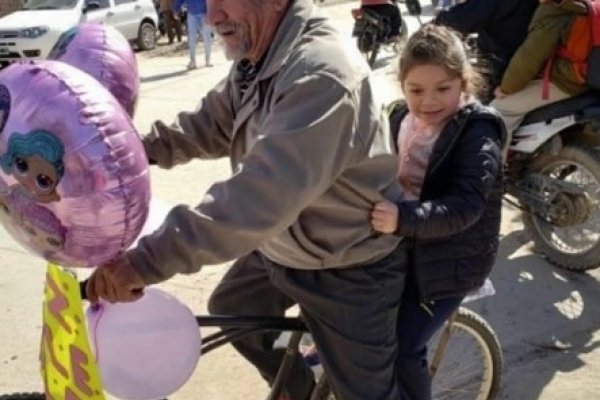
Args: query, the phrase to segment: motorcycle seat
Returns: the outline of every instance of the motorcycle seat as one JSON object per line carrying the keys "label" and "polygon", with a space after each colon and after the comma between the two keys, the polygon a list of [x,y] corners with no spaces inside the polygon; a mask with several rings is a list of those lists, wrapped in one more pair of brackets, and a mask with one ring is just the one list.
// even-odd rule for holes
{"label": "motorcycle seat", "polygon": [[570,115],[574,115],[578,118],[583,118],[596,116],[600,116],[600,93],[595,91],[589,91],[582,94],[554,103],[538,108],[528,113],[522,121],[521,126],[550,121],[556,118],[563,117]]}

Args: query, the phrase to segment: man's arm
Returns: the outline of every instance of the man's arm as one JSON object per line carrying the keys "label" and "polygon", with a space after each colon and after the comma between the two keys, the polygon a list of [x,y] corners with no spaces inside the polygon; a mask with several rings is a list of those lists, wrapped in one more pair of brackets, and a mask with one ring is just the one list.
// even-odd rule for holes
{"label": "man's arm", "polygon": [[[554,53],[560,41],[562,31],[561,27],[565,25],[565,21],[569,19],[569,16],[549,18],[530,27],[529,32],[525,40],[512,57],[508,66],[504,73],[500,87],[503,94],[511,94],[522,90],[527,84],[538,76],[546,63]],[[555,7],[552,5],[547,5],[543,4],[538,7]]]}
{"label": "man's arm", "polygon": [[143,138],[144,147],[150,162],[164,168],[170,168],[176,165],[185,163],[194,158],[212,159],[227,156],[229,151],[230,137],[233,127],[233,121],[234,117],[231,108],[230,86],[226,80],[214,89],[208,93],[197,110],[193,112],[183,112],[179,114],[175,122],[169,126],[160,121],[155,122],[151,128],[151,132]]}
{"label": "man's arm", "polygon": [[208,191],[200,205],[194,208],[182,205],[173,209],[160,229],[140,241],[138,247],[129,253],[132,264],[147,284],[165,280],[177,273],[190,273],[198,271],[202,265],[219,263],[235,259],[256,249],[266,240],[284,231],[313,200],[328,189],[356,152],[362,151],[362,144],[353,142],[356,119],[355,98],[332,79],[313,75],[278,89],[272,109],[260,129],[262,134],[228,180],[214,184]]}

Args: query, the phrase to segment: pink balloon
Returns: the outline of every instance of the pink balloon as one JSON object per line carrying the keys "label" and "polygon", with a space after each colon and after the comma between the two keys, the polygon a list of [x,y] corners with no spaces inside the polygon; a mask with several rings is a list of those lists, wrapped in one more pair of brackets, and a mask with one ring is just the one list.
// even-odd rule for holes
{"label": "pink balloon", "polygon": [[125,37],[115,28],[107,25],[92,23],[82,23],[70,29],[61,35],[47,58],[62,61],[78,68],[94,77],[110,91],[126,110],[130,116],[133,116],[139,92],[139,80],[137,62],[131,46]]}
{"label": "pink balloon", "polygon": [[0,221],[20,244],[51,261],[67,266],[97,266],[109,260],[129,246],[138,235],[147,216],[150,191],[148,164],[141,141],[129,117],[111,94],[93,78],[73,67],[58,61],[14,64],[0,72],[0,114],[4,114],[4,128],[0,133]]}
{"label": "pink balloon", "polygon": [[136,302],[111,304],[101,301],[99,309],[89,307],[86,313],[91,344],[96,354],[96,361],[99,367],[104,388],[110,394],[121,399],[130,400],[151,400],[163,398],[178,390],[191,376],[200,358],[201,350],[201,336],[195,317],[185,305],[172,296],[155,288],[147,288],[143,297]]}

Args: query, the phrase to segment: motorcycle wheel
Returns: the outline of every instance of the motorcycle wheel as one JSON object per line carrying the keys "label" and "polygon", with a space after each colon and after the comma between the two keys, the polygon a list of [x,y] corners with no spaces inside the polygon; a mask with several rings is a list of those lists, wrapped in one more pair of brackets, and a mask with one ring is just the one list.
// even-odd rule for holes
{"label": "motorcycle wheel", "polygon": [[600,266],[600,210],[598,206],[600,202],[600,151],[593,149],[570,145],[562,148],[556,156],[543,157],[532,164],[530,172],[538,172],[550,177],[572,183],[576,183],[585,187],[585,192],[588,199],[592,204],[590,214],[583,223],[561,227],[553,225],[542,217],[527,213],[523,213],[523,221],[526,233],[533,240],[536,251],[545,255],[550,262],[560,267],[576,271],[583,271],[595,268]]}

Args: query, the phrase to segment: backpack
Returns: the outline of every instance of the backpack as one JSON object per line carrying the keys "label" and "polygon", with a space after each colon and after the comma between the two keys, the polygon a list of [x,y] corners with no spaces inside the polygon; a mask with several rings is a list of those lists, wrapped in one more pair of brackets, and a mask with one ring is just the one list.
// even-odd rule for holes
{"label": "backpack", "polygon": [[568,59],[571,63],[578,83],[585,84],[591,88],[596,90],[600,90],[600,1],[588,0],[584,0],[588,9],[587,15],[576,16],[572,23],[565,43],[559,45],[553,57],[547,62],[544,73],[543,98],[548,100],[548,83],[552,67],[552,62],[554,58]]}

